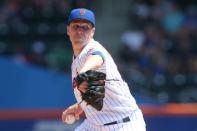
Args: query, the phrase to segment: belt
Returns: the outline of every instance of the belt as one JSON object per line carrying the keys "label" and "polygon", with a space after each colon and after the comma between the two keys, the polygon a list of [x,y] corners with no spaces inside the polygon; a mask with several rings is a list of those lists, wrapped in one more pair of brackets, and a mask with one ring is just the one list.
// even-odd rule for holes
{"label": "belt", "polygon": [[115,124],[122,123],[130,121],[130,118],[128,117],[126,117],[122,119],[121,120],[108,123],[104,124],[106,126],[107,125],[111,125]]}

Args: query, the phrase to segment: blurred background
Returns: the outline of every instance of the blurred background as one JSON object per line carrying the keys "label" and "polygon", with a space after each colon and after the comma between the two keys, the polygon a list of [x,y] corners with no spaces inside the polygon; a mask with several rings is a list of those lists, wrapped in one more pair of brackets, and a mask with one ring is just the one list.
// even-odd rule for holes
{"label": "blurred background", "polygon": [[68,14],[73,8],[82,7],[90,9],[95,12],[96,20],[96,30],[95,39],[105,46],[112,55],[123,77],[130,87],[132,93],[144,113],[148,131],[172,131],[176,130],[183,131],[197,131],[197,60],[197,6],[195,0],[122,0],[121,2],[110,0],[1,0],[0,3],[0,131],[71,131],[82,121],[70,126],[61,123],[61,112],[70,105],[76,102],[72,91],[70,66],[72,61],[72,50],[70,42],[66,33],[66,26]]}

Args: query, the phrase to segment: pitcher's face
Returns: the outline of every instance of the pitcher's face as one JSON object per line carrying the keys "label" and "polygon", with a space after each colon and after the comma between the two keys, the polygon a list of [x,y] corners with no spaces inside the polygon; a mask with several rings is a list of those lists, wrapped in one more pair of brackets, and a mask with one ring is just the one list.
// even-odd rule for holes
{"label": "pitcher's face", "polygon": [[79,44],[86,44],[92,37],[93,39],[93,37],[95,30],[95,29],[90,22],[83,20],[75,20],[71,22],[67,27],[67,33],[72,43]]}

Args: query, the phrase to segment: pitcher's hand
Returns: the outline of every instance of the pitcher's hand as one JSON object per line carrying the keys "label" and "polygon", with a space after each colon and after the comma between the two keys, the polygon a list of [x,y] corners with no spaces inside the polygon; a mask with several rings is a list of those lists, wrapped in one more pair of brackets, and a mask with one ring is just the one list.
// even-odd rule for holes
{"label": "pitcher's hand", "polygon": [[80,106],[79,104],[75,104],[71,106],[66,109],[62,114],[62,121],[64,122],[66,118],[66,117],[68,114],[72,114],[76,117],[74,118],[78,120],[80,119],[80,115],[84,112],[83,111]]}

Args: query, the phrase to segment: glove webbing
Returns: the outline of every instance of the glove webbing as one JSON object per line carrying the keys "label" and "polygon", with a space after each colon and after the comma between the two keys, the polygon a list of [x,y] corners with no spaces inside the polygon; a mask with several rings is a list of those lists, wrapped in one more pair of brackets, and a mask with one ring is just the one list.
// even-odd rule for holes
{"label": "glove webbing", "polygon": [[[104,81],[119,81],[121,80],[115,79],[107,79]],[[81,100],[78,104],[79,105],[85,100]]]}

